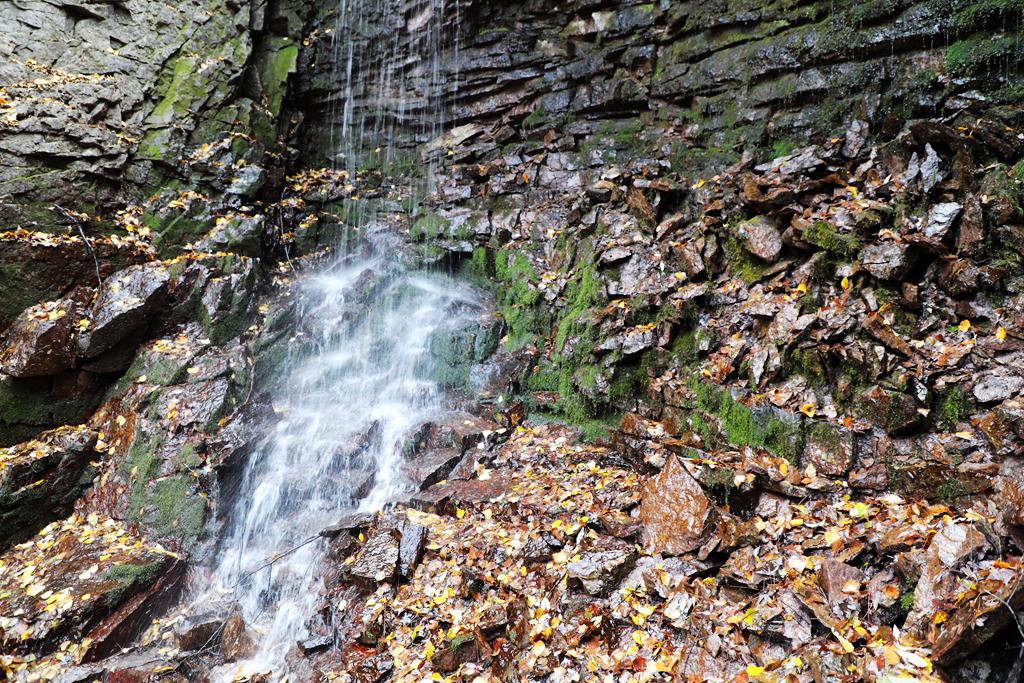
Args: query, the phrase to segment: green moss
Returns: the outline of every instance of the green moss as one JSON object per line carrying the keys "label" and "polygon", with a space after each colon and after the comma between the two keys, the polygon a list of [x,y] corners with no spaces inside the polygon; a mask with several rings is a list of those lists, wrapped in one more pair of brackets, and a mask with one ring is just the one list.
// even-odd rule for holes
{"label": "green moss", "polygon": [[789,155],[799,147],[799,144],[790,140],[777,140],[772,143],[771,150],[771,155],[775,158],[777,158]]}
{"label": "green moss", "polygon": [[591,442],[609,439],[612,431],[618,428],[622,418],[621,414],[615,413],[597,418],[583,418],[575,420],[566,420],[565,416],[560,414],[542,411],[530,411],[530,422],[542,424],[547,423],[556,423],[567,424],[579,429],[584,441]]}
{"label": "green moss", "polygon": [[951,75],[964,77],[976,76],[995,69],[1003,70],[1016,69],[1024,55],[1024,44],[1019,33],[998,34],[994,35],[987,31],[982,31],[964,39],[956,41],[947,49],[945,61],[946,69]]}
{"label": "green moss", "polygon": [[940,485],[936,489],[936,493],[940,500],[949,503],[969,493],[967,488],[961,480],[954,478]]}
{"label": "green moss", "polygon": [[803,422],[797,418],[789,422],[779,417],[769,408],[753,410],[733,398],[729,391],[694,375],[689,383],[695,397],[695,406],[699,412],[717,417],[718,429],[713,429],[704,417],[691,412],[691,427],[704,438],[707,446],[715,447],[720,437],[727,444],[739,447],[747,446],[763,449],[796,464],[802,452],[804,443]]}
{"label": "green moss", "polygon": [[161,258],[168,258],[179,255],[187,244],[200,238],[208,232],[214,225],[214,220],[210,218],[195,216],[185,211],[170,210],[165,215],[149,210],[142,215],[143,224],[150,229],[153,235],[153,242]]}
{"label": "green moss", "polygon": [[828,380],[828,375],[826,367],[822,360],[821,356],[815,349],[802,349],[798,348],[792,350],[788,356],[785,367],[785,375],[799,375],[812,384],[820,386]]}
{"label": "green moss", "polygon": [[969,417],[971,413],[971,403],[966,393],[960,387],[954,386],[945,393],[939,403],[937,412],[939,425],[945,429],[950,431],[954,430],[959,423]]}
{"label": "green moss", "polygon": [[120,604],[125,597],[135,588],[146,587],[156,579],[163,567],[163,562],[156,561],[142,564],[115,564],[100,575],[101,580],[113,582],[114,586],[106,591],[105,596],[106,605],[111,608]]}
{"label": "green moss", "polygon": [[905,613],[909,613],[913,606],[915,593],[912,588],[901,595],[899,604],[901,610]]}
{"label": "green moss", "polygon": [[450,222],[446,219],[434,213],[427,213],[421,217],[414,223],[410,229],[410,235],[413,239],[422,240],[432,240],[442,236],[447,236],[450,229]]}
{"label": "green moss", "polygon": [[701,358],[701,344],[709,336],[704,327],[694,326],[677,335],[672,344],[671,355],[683,367],[691,367],[697,364]]}
{"label": "green moss", "polygon": [[494,258],[495,276],[498,285],[496,295],[498,307],[508,326],[506,346],[510,351],[529,344],[542,329],[543,316],[533,309],[541,299],[541,293],[536,287],[539,277],[531,264],[524,254],[506,249],[497,251]]}
{"label": "green moss", "polygon": [[834,256],[849,260],[855,257],[861,248],[861,241],[854,235],[841,233],[836,230],[827,222],[819,221],[806,228],[803,232],[803,239],[808,242],[824,250]]}
{"label": "green moss", "polygon": [[987,25],[1005,22],[1015,15],[1020,15],[1024,9],[1024,1],[1020,0],[980,0],[982,1],[965,3],[961,1],[953,4],[959,7],[952,18],[951,25],[959,31],[972,30]]}
{"label": "green moss", "polygon": [[482,286],[489,285],[489,277],[493,274],[494,266],[491,255],[486,247],[475,246],[470,258],[461,264],[461,275],[466,279],[475,284]]}
{"label": "green moss", "polygon": [[296,71],[298,54],[298,45],[290,43],[289,38],[277,38],[278,43],[274,45],[275,49],[268,51],[262,71],[264,92],[267,99],[267,107],[272,117],[279,113],[284,96],[289,75]]}
{"label": "green moss", "polygon": [[532,112],[523,120],[523,127],[529,130],[539,128],[544,124],[548,117],[548,113],[543,103],[544,102],[539,102]]}
{"label": "green moss", "polygon": [[741,240],[736,236],[731,234],[726,240],[724,247],[727,263],[732,273],[737,277],[748,283],[758,282],[763,277],[765,270],[764,266],[757,262],[753,256],[746,250]]}

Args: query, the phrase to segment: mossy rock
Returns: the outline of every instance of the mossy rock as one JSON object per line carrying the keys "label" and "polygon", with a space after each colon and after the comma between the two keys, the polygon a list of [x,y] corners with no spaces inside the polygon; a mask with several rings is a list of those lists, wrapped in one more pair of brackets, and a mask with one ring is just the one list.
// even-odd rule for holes
{"label": "mossy rock", "polygon": [[481,323],[473,323],[454,329],[440,329],[433,334],[428,342],[428,355],[426,361],[429,365],[428,374],[444,387],[470,390],[472,367],[486,360],[496,351],[505,328],[503,321],[493,318]]}
{"label": "mossy rock", "polygon": [[166,562],[155,561],[141,564],[115,564],[99,576],[104,580],[109,581],[113,584],[105,593],[105,604],[112,608],[117,606],[128,596],[138,591],[149,587],[160,574]]}

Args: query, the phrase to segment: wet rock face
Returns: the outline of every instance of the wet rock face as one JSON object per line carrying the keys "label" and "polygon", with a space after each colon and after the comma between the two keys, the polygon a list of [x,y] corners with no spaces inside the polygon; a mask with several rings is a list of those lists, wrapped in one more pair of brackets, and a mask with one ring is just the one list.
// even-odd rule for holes
{"label": "wet rock face", "polygon": [[23,541],[51,521],[70,511],[71,507],[91,481],[92,472],[89,461],[96,456],[93,449],[97,441],[97,434],[86,427],[65,427],[41,435],[35,440],[0,450],[0,548]]}
{"label": "wet rock face", "polygon": [[105,239],[92,240],[92,253],[78,237],[24,231],[0,232],[0,271],[4,276],[4,296],[0,304],[0,330],[4,329],[26,309],[42,302],[56,300],[67,295],[76,286],[96,287],[96,263],[93,259],[94,253],[99,264],[100,276],[105,277],[130,265],[146,261],[150,257],[138,244],[117,244]]}
{"label": "wet rock face", "polygon": [[91,633],[94,641],[83,648],[83,655],[92,649],[101,650],[107,638],[123,637],[136,617],[146,610],[148,600],[171,588],[177,579],[175,558],[164,549],[133,532],[124,524],[108,517],[72,515],[41,530],[37,537],[6,552],[0,565],[0,586],[19,586],[25,582],[14,578],[28,567],[26,589],[0,592],[0,641],[6,654],[54,650],[63,639]]}
{"label": "wet rock face", "polygon": [[247,628],[246,623],[242,615],[236,612],[229,617],[223,624],[220,639],[220,646],[224,662],[235,662],[251,656],[255,653],[255,644],[252,637]]}
{"label": "wet rock face", "polygon": [[[198,134],[205,141],[231,127],[217,121],[272,117],[280,110],[283,86],[298,49],[284,41],[261,43],[257,37],[277,15],[259,3],[190,0],[171,4],[144,0],[130,3],[130,8],[115,3],[93,3],[86,10],[59,3],[5,4],[0,10],[0,23],[7,27],[6,40],[0,47],[8,105],[0,135],[0,197],[0,217],[5,224],[50,223],[62,214],[49,210],[52,202],[76,209],[82,186],[92,188],[87,201],[111,201],[123,180],[131,187],[160,181]],[[272,112],[254,113],[252,100],[238,96],[234,86],[253,56]],[[251,191],[254,180],[243,172],[235,190]],[[275,27],[287,36],[288,21]]]}
{"label": "wet rock face", "polygon": [[23,312],[6,331],[3,351],[0,355],[0,372],[18,378],[53,375],[73,367],[77,356],[74,335],[74,327],[79,309],[78,302],[68,299],[33,306]]}
{"label": "wet rock face", "polygon": [[88,358],[95,357],[115,346],[120,341],[143,325],[154,312],[165,295],[170,278],[167,267],[160,262],[132,267],[121,272],[103,284],[92,307],[88,326],[80,336],[78,342],[81,355]]}

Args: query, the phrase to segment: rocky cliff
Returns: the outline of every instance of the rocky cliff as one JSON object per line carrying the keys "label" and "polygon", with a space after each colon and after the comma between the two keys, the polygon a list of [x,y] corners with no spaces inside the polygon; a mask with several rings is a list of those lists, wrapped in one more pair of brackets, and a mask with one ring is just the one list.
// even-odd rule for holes
{"label": "rocky cliff", "polygon": [[[0,533],[0,662],[17,678],[199,676],[245,651],[245,622],[180,613],[152,621],[172,600],[184,565],[202,554],[216,530],[218,492],[232,490],[232,470],[269,419],[260,378],[302,338],[303,318],[289,285],[336,235],[375,216],[403,236],[406,259],[450,270],[492,292],[500,317],[499,382],[471,388],[468,365],[490,355],[497,327],[435,344],[443,381],[477,414],[447,425],[428,425],[409,443],[410,469],[424,490],[396,514],[344,520],[330,530],[318,636],[295,646],[293,667],[309,680],[492,679],[780,680],[1009,681],[1019,674],[1024,478],[1024,262],[1024,136],[1021,132],[1021,4],[1015,0],[676,2],[371,3],[357,6],[290,2],[24,2],[0,7],[5,33],[0,42],[0,187],[3,350],[0,405]],[[343,144],[353,127],[375,141]],[[424,167],[433,174],[426,196],[417,182]],[[129,642],[133,652],[104,660]]]}

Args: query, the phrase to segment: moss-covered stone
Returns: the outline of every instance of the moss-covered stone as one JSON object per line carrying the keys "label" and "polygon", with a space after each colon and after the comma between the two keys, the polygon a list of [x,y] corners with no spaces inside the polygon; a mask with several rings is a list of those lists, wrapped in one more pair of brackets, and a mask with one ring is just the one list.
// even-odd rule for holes
{"label": "moss-covered stone", "polygon": [[106,591],[105,601],[108,606],[114,607],[120,604],[124,598],[141,589],[148,587],[157,577],[164,566],[163,562],[156,561],[140,564],[116,564],[105,571],[101,576],[103,580],[112,582],[112,587]]}
{"label": "moss-covered stone", "polygon": [[832,255],[847,260],[852,260],[860,250],[861,243],[857,236],[837,231],[830,223],[819,221],[804,229],[802,237],[806,241],[822,249]]}
{"label": "moss-covered stone", "polygon": [[726,445],[762,448],[779,457],[785,458],[794,464],[798,463],[804,447],[804,425],[801,417],[766,406],[752,409],[734,398],[729,390],[717,386],[698,377],[694,377],[689,383],[694,396],[696,409],[690,416],[694,431],[703,437],[709,446]]}
{"label": "moss-covered stone", "polygon": [[495,278],[497,282],[496,296],[499,309],[507,324],[508,330],[505,344],[508,349],[520,348],[536,338],[539,331],[543,329],[542,322],[544,316],[534,309],[541,299],[541,293],[536,287],[540,279],[527,257],[523,253],[505,249],[495,252]]}

